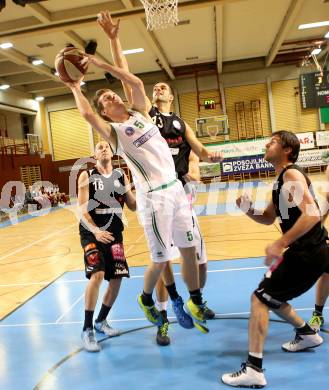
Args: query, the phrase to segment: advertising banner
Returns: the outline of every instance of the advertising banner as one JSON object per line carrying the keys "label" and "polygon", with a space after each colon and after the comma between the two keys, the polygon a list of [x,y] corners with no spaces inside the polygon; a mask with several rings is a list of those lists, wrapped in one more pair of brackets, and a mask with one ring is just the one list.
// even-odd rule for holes
{"label": "advertising banner", "polygon": [[329,131],[317,131],[316,134],[316,142],[317,146],[328,146],[329,144]]}
{"label": "advertising banner", "polygon": [[298,138],[300,142],[300,149],[303,150],[308,149],[312,149],[315,147],[314,136],[313,132],[307,132],[303,133],[296,133],[296,135]]}
{"label": "advertising banner", "polygon": [[264,160],[264,155],[257,155],[255,156],[246,156],[235,158],[228,158],[223,161],[221,165],[222,174],[243,173],[250,173],[262,171],[269,171],[274,169],[272,165]]}
{"label": "advertising banner", "polygon": [[220,151],[224,156],[224,158],[228,158],[246,156],[260,155],[265,153],[265,144],[268,142],[269,138],[265,138],[261,139],[247,141],[233,142],[221,144],[210,144],[204,146],[210,151]]}
{"label": "advertising banner", "polygon": [[314,149],[312,150],[300,151],[299,157],[296,163],[300,166],[303,167],[318,166],[327,165],[328,163],[323,160],[323,156],[328,154],[329,150],[327,149]]}

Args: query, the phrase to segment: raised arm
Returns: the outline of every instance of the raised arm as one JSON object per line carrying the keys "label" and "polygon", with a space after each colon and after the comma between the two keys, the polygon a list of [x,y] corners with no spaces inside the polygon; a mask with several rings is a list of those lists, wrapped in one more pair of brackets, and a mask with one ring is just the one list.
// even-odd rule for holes
{"label": "raised arm", "polygon": [[223,160],[223,155],[219,152],[209,152],[204,146],[196,137],[194,133],[194,132],[189,125],[185,122],[186,128],[185,136],[187,141],[191,147],[194,153],[203,161],[212,163],[219,162]]}
{"label": "raised arm", "polygon": [[[112,20],[109,10],[99,12],[97,21],[100,26],[103,30],[109,39],[110,43],[111,51],[114,62],[114,64],[118,67],[129,71],[128,63],[123,53],[120,41],[118,35],[120,24],[120,18],[116,23]],[[132,94],[131,87],[126,83],[122,81],[123,88],[126,96],[129,103],[132,104]]]}
{"label": "raised arm", "polygon": [[104,120],[97,114],[93,110],[88,100],[81,91],[80,84],[80,79],[79,81],[70,83],[65,83],[71,90],[74,96],[78,110],[84,119],[89,122],[89,123],[95,130],[99,132],[104,139],[111,141],[112,145],[116,143],[116,136],[109,123]]}
{"label": "raised arm", "polygon": [[112,75],[128,85],[131,89],[132,95],[132,108],[137,110],[147,117],[148,116],[147,107],[147,98],[145,92],[144,85],[141,79],[125,69],[119,68],[117,66],[111,65],[98,59],[94,56],[90,55],[86,55],[87,60],[83,59],[82,61],[87,62],[96,66],[106,71],[111,73]]}
{"label": "raised arm", "polygon": [[[122,51],[121,42],[120,42],[118,33],[119,33],[120,20],[118,20],[116,24],[112,19],[109,11],[108,10],[102,11],[98,14],[98,23],[101,27],[109,39],[110,43],[111,51],[114,62],[116,66],[127,71],[129,71],[128,63],[125,56]],[[127,83],[125,81],[121,80],[126,97],[128,101],[131,105],[134,105],[131,86]],[[150,100],[146,96],[146,110],[148,113],[152,106]]]}

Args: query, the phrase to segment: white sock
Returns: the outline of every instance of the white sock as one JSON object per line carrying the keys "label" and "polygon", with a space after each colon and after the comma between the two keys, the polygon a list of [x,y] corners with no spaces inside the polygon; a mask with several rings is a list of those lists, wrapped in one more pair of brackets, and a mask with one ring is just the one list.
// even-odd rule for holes
{"label": "white sock", "polygon": [[301,326],[296,328],[296,329],[300,329],[304,327],[306,324],[305,320]]}
{"label": "white sock", "polygon": [[162,302],[156,301],[156,306],[159,311],[167,310],[168,302],[169,301]]}
{"label": "white sock", "polygon": [[249,355],[257,358],[262,359],[263,357],[263,353],[249,352]]}

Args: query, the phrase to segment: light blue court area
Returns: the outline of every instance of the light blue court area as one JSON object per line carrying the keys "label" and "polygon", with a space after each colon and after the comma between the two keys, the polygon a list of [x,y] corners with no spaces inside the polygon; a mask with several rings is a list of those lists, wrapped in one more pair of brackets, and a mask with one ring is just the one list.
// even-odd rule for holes
{"label": "light blue court area", "polygon": [[[224,261],[210,262],[207,287],[204,294],[209,306],[217,312],[217,319],[209,322],[210,333],[201,335],[196,329],[186,330],[174,322],[170,327],[171,346],[159,347],[155,341],[156,328],[146,322],[136,302],[137,295],[142,289],[144,267],[132,268],[130,280],[124,280],[119,297],[110,314],[113,326],[122,330],[123,334],[119,337],[101,340],[102,351],[96,354],[88,353],[81,349],[80,338],[84,308],[84,291],[86,284],[82,271],[68,273],[43,290],[0,323],[0,389],[40,389],[80,390],[89,389],[133,390],[164,389],[179,390],[222,389],[229,388],[219,382],[219,376],[224,372],[237,369],[246,357],[249,298],[265,271],[261,258]],[[264,365],[269,389],[290,390],[329,389],[329,334],[321,332],[324,342],[320,347],[305,353],[290,354],[281,351],[281,344],[291,339],[294,335],[291,327],[273,316],[266,345]],[[306,320],[311,316],[314,300],[314,289],[292,303]],[[178,288],[186,300],[186,290],[179,275],[176,276]],[[329,318],[328,307],[324,315]],[[175,266],[176,273],[179,268]]]}

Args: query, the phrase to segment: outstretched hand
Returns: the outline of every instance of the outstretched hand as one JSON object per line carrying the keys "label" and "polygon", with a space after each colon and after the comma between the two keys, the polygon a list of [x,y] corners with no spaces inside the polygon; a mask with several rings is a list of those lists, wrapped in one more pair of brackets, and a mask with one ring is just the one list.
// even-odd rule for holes
{"label": "outstretched hand", "polygon": [[80,62],[83,67],[87,69],[90,64],[93,64],[98,67],[103,67],[101,66],[105,63],[104,62],[100,60],[96,57],[93,55],[89,54],[85,54],[84,58],[83,58]]}
{"label": "outstretched hand", "polygon": [[115,24],[113,21],[109,11],[105,10],[106,11],[101,11],[98,15],[97,23],[98,21],[98,23],[110,39],[114,39],[118,37],[119,28],[120,24],[120,18]]}

